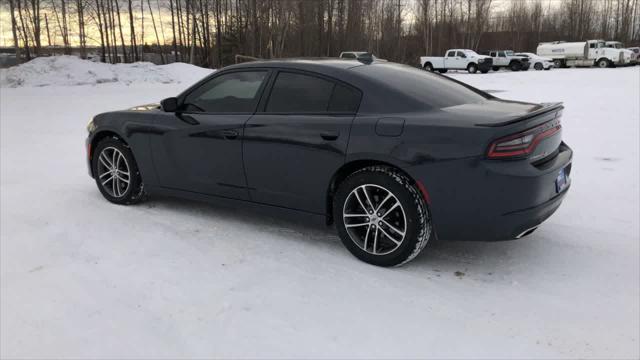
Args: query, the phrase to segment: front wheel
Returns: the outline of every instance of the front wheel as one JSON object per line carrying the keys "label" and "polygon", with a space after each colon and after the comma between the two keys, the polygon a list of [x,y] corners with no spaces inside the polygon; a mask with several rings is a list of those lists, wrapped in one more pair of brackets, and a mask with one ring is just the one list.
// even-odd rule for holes
{"label": "front wheel", "polygon": [[92,159],[92,167],[95,180],[99,190],[106,199],[112,203],[128,205],[139,202],[143,198],[144,194],[142,180],[136,163],[130,148],[124,143],[116,138],[105,138],[98,143],[94,152]]}
{"label": "front wheel", "polygon": [[426,245],[431,235],[431,221],[426,203],[421,193],[407,177],[395,169],[383,166],[371,166],[355,172],[340,184],[334,198],[333,213],[339,235],[346,248],[355,256],[365,262],[380,266],[395,266],[407,263],[418,255]]}
{"label": "front wheel", "polygon": [[542,63],[538,63],[540,62],[536,63],[535,62],[534,69],[538,71],[543,70],[543,67]]}
{"label": "front wheel", "polygon": [[519,62],[515,61],[511,63],[510,66],[509,66],[512,71],[520,71],[522,68],[522,64]]}
{"label": "front wheel", "polygon": [[476,64],[471,63],[471,64],[468,65],[467,70],[469,73],[474,74],[478,71],[478,68]]}

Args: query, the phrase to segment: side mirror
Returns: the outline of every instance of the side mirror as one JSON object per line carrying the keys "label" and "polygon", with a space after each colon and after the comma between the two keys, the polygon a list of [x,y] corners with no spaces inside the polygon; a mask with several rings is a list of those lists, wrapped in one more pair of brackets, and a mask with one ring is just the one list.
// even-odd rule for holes
{"label": "side mirror", "polygon": [[161,101],[161,107],[163,111],[168,112],[176,112],[178,109],[178,99],[175,97],[171,97],[165,99]]}

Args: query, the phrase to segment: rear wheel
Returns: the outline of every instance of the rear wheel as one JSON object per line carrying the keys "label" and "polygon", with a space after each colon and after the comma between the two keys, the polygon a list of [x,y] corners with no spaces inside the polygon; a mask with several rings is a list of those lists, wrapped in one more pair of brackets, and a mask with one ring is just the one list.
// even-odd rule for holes
{"label": "rear wheel", "polygon": [[554,65],[556,68],[560,68],[564,66],[564,64],[562,60],[558,59],[557,59],[555,60],[554,61]]}
{"label": "rear wheel", "polygon": [[543,70],[543,66],[542,63],[538,63],[540,62],[536,63],[535,62],[534,69],[540,71],[538,70]]}
{"label": "rear wheel", "polygon": [[512,71],[520,71],[522,68],[522,64],[520,62],[516,61],[513,61],[509,66]]}
{"label": "rear wheel", "polygon": [[104,197],[109,201],[113,203],[126,205],[136,203],[143,199],[144,194],[142,180],[131,150],[126,144],[116,138],[105,138],[99,142],[93,154],[92,163],[93,174],[98,188]]}
{"label": "rear wheel", "polygon": [[355,172],[341,183],[334,198],[333,213],[339,235],[346,248],[355,256],[365,262],[380,266],[394,266],[403,264],[413,259],[425,246],[431,235],[431,222],[426,203],[420,192],[408,178],[393,168],[382,166],[372,166]]}
{"label": "rear wheel", "polygon": [[424,68],[424,70],[431,72],[435,71],[434,70],[434,69],[431,63],[425,63]]}
{"label": "rear wheel", "polygon": [[473,74],[477,72],[478,70],[478,68],[476,64],[472,63],[467,66],[467,70],[468,72]]}

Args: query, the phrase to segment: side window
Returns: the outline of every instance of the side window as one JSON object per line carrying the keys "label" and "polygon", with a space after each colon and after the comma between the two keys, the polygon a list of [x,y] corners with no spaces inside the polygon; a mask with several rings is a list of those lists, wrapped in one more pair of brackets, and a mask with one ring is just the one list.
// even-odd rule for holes
{"label": "side window", "polygon": [[359,91],[340,84],[335,84],[331,98],[329,104],[328,112],[339,113],[356,113],[359,107],[360,102],[361,98],[361,94]]}
{"label": "side window", "polygon": [[314,113],[343,112],[352,113],[356,112],[360,101],[360,93],[348,87],[318,77],[296,73],[280,72],[273,86],[265,111],[271,113]]}
{"label": "side window", "polygon": [[462,58],[466,58],[466,55],[463,53],[465,52],[459,51],[457,52],[457,56],[458,56]]}
{"label": "side window", "polygon": [[341,58],[346,59],[355,59],[357,58],[355,54],[351,53],[346,53],[342,54]]}
{"label": "side window", "polygon": [[455,51],[449,51],[448,53],[447,51],[446,57],[454,57],[455,55]]}
{"label": "side window", "polygon": [[258,91],[266,76],[267,71],[246,71],[244,72],[234,72],[216,77],[201,86],[187,96],[184,102],[184,109],[187,111],[210,112],[221,112],[225,113],[236,112],[254,112],[258,101]]}
{"label": "side window", "polygon": [[273,86],[266,109],[267,112],[284,113],[307,113],[326,112],[332,92],[334,83],[320,78],[294,73],[280,72]]}
{"label": "side window", "polygon": [[593,49],[594,48],[596,48],[596,43],[591,43],[590,42],[589,47]]}
{"label": "side window", "polygon": [[499,57],[506,57],[505,53],[502,51],[501,50],[498,54]]}

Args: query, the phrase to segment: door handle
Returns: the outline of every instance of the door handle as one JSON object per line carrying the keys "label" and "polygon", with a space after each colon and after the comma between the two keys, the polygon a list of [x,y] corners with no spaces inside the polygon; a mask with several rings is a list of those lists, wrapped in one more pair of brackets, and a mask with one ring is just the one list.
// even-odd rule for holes
{"label": "door handle", "polygon": [[337,139],[338,138],[340,133],[337,131],[325,131],[327,132],[323,132],[319,135],[325,140],[332,141]]}
{"label": "door handle", "polygon": [[234,130],[224,130],[221,132],[223,137],[226,139],[231,139],[229,140],[235,139],[239,136],[238,132]]}

